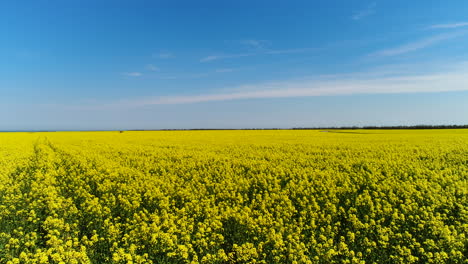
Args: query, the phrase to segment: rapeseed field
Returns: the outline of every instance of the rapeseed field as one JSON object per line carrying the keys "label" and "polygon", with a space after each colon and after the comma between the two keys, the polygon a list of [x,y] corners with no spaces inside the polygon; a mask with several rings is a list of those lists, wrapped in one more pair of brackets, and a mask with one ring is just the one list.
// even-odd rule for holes
{"label": "rapeseed field", "polygon": [[409,263],[468,263],[468,130],[375,130],[323,131],[311,130],[229,131],[78,132],[32,133],[0,133],[0,263]]}

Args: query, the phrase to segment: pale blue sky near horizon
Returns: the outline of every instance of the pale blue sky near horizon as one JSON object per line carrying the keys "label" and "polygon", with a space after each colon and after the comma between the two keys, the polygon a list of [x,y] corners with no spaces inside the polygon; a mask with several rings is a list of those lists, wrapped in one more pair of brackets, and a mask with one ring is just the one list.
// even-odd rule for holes
{"label": "pale blue sky near horizon", "polygon": [[468,124],[468,2],[461,0],[449,1],[337,1],[212,1],[86,0],[78,1],[12,0],[0,2],[0,130],[112,130],[135,129],[242,128],[277,128],[333,126]]}

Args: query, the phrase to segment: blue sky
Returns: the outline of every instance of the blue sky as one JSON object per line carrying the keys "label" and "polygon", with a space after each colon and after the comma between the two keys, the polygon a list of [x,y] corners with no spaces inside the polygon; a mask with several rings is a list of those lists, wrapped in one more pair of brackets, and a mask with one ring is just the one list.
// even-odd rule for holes
{"label": "blue sky", "polygon": [[0,1],[0,130],[68,130],[192,128],[240,128],[297,127],[365,125],[468,124],[468,2],[463,0],[445,1],[337,1],[224,1],[56,0]]}

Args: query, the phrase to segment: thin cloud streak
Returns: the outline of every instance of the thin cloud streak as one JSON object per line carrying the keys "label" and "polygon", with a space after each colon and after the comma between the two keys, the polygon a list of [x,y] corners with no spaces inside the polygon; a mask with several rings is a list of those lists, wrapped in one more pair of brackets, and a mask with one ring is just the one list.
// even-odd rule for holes
{"label": "thin cloud streak", "polygon": [[376,52],[369,55],[371,57],[383,57],[394,56],[403,54],[419,50],[425,48],[443,41],[455,38],[460,36],[467,35],[468,31],[460,31],[458,32],[441,34],[413,42],[394,48],[387,49]]}
{"label": "thin cloud streak", "polygon": [[148,99],[122,101],[112,105],[115,107],[141,107],[155,105],[185,104],[247,99],[290,98],[296,97],[329,96],[361,94],[384,94],[407,93],[445,92],[452,91],[468,91],[468,63],[463,63],[458,67],[447,71],[430,74],[398,75],[382,77],[354,78],[348,76],[325,80],[300,80],[262,83],[254,85],[248,85],[232,88],[230,92],[193,95],[175,96],[167,96]]}
{"label": "thin cloud streak", "polygon": [[433,25],[428,28],[432,29],[451,29],[455,28],[466,27],[468,26],[468,22],[457,22],[459,23],[443,24],[439,24]]}
{"label": "thin cloud streak", "polygon": [[155,58],[166,59],[173,58],[174,56],[175,55],[170,52],[161,52],[157,54],[153,54],[154,59]]}
{"label": "thin cloud streak", "polygon": [[236,54],[218,55],[211,55],[200,59],[200,62],[208,62],[217,60],[235,58],[244,57],[253,56],[257,54],[250,53],[246,53],[244,54]]}
{"label": "thin cloud streak", "polygon": [[293,49],[277,50],[270,50],[263,53],[265,54],[269,54],[273,55],[280,54],[287,54],[302,53],[319,50],[321,50],[324,48],[301,48],[297,49]]}
{"label": "thin cloud streak", "polygon": [[160,69],[154,65],[152,64],[148,64],[147,66],[146,64],[146,69],[150,71],[159,71]]}
{"label": "thin cloud streak", "polygon": [[201,59],[200,58],[200,62],[204,63],[205,62],[209,62],[218,60],[229,59],[244,57],[256,56],[261,55],[273,55],[288,54],[303,53],[312,51],[321,50],[321,48],[297,48],[299,49],[295,49],[273,50],[266,50],[261,52],[249,53],[232,54],[214,55],[208,56]]}
{"label": "thin cloud streak", "polygon": [[142,73],[138,72],[127,72],[122,74],[125,76],[132,77],[139,77],[143,75]]}
{"label": "thin cloud streak", "polygon": [[265,40],[247,39],[248,40],[244,40],[240,41],[240,43],[251,48],[258,49],[263,49],[265,46],[266,45],[270,43],[269,41]]}
{"label": "thin cloud streak", "polygon": [[375,13],[376,2],[374,2],[372,3],[364,9],[360,11],[355,13],[352,17],[353,20],[359,20],[371,15]]}

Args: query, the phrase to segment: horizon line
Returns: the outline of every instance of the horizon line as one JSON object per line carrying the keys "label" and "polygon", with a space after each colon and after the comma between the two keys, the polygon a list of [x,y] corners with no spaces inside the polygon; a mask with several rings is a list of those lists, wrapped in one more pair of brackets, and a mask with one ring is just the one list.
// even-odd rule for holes
{"label": "horizon line", "polygon": [[78,130],[4,130],[0,130],[0,133],[42,133],[65,132],[120,132],[118,133],[127,132],[140,132],[163,131],[223,131],[227,130],[233,131],[240,130],[238,131],[247,130],[320,130],[325,129],[348,130],[362,129],[363,130],[376,130],[380,129],[385,130],[416,130],[439,129],[468,129],[468,124],[458,125],[453,124],[451,125],[435,125],[420,124],[416,125],[396,125],[384,126],[386,125],[378,126],[373,125],[359,126],[337,126],[297,127],[282,128],[278,127],[252,128],[190,128],[183,129],[179,128],[145,129],[114,129]]}

